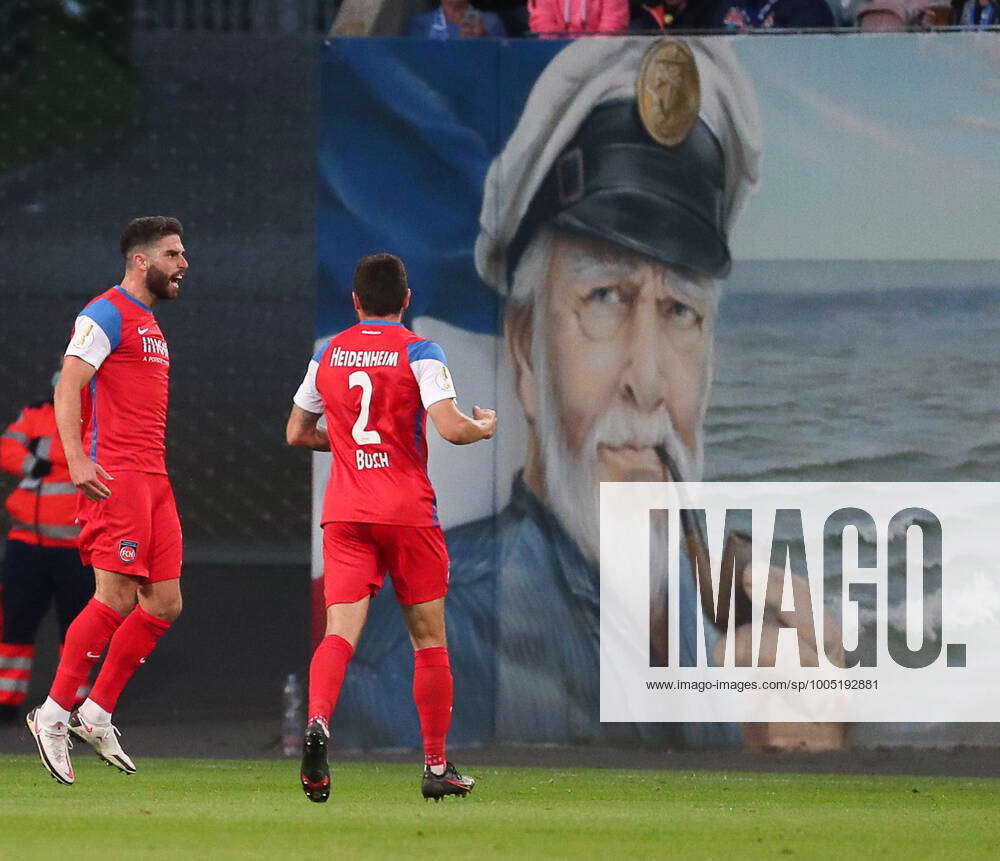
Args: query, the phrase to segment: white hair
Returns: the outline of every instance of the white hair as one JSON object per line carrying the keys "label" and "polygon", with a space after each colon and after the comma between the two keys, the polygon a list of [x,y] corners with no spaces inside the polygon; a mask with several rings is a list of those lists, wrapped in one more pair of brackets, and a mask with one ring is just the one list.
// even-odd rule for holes
{"label": "white hair", "polygon": [[[547,225],[538,231],[524,252],[515,271],[508,302],[511,308],[531,309],[531,361],[539,392],[534,429],[540,441],[546,501],[567,532],[591,561],[596,561],[599,554],[599,483],[596,475],[598,446],[602,444],[621,445],[630,442],[665,448],[679,474],[671,476],[675,480],[700,481],[703,464],[703,423],[714,364],[711,346],[705,364],[702,395],[693,451],[682,442],[665,407],[653,415],[644,415],[632,408],[615,405],[608,409],[591,428],[578,453],[572,453],[567,445],[557,395],[550,369],[546,330],[547,303],[538,296],[538,286],[546,282],[557,232]],[[718,304],[719,284],[711,280],[708,295],[712,317]]]}
{"label": "white hair", "polygon": [[556,234],[555,229],[548,225],[543,225],[536,232],[522,254],[515,270],[508,299],[508,304],[524,307],[534,300],[537,286],[545,282],[551,261]]}

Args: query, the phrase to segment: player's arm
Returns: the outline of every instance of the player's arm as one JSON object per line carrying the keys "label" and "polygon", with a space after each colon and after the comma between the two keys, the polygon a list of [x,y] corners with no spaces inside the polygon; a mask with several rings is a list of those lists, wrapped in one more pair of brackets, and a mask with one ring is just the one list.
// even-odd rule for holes
{"label": "player's arm", "polygon": [[87,456],[83,449],[81,433],[81,407],[80,392],[94,378],[97,368],[77,356],[66,355],[54,393],[54,406],[56,423],[66,457],[71,479],[77,489],[89,499],[97,501],[107,498],[111,492],[102,479],[113,480],[112,476]]}
{"label": "player's arm", "polygon": [[293,398],[293,405],[286,426],[286,440],[289,445],[307,448],[317,451],[330,451],[330,444],[328,434],[316,426],[324,410],[324,403],[316,385],[316,378],[319,367],[319,362],[325,347],[319,350],[310,361],[303,379]]}
{"label": "player's arm", "polygon": [[458,445],[468,444],[492,437],[496,428],[496,412],[490,409],[481,409],[475,406],[471,417],[461,412],[457,406],[456,393],[443,350],[434,341],[422,340],[408,345],[410,365],[419,388],[422,403],[439,433],[446,441]]}
{"label": "player's arm", "polygon": [[460,411],[454,398],[449,398],[435,402],[428,407],[427,411],[440,435],[447,441],[456,445],[464,445],[491,438],[495,433],[497,418],[495,411],[474,406],[472,418]]}
{"label": "player's arm", "polygon": [[322,414],[311,412],[293,403],[286,427],[286,440],[289,445],[307,448],[317,451],[330,451],[330,444],[327,433],[318,428],[317,424]]}

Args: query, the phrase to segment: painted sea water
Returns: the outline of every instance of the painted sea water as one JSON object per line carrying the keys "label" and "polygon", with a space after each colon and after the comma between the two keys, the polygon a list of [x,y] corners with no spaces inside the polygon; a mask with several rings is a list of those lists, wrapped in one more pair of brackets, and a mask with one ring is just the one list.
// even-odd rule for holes
{"label": "painted sea water", "polygon": [[[705,479],[710,480],[820,481],[1000,481],[1000,265],[993,263],[902,263],[783,261],[739,265],[725,288],[718,321],[716,381],[705,427]],[[997,744],[1000,740],[995,724],[857,724],[852,727],[853,743],[871,745]],[[890,637],[904,637],[901,607],[890,608]],[[833,599],[826,610],[839,616],[839,601]],[[861,624],[870,629],[875,620],[863,616]],[[940,630],[923,633],[938,640]]]}
{"label": "painted sea water", "polygon": [[726,287],[718,320],[716,381],[705,427],[705,480],[888,481],[1000,481],[1000,268],[997,264],[792,262],[745,264]]}

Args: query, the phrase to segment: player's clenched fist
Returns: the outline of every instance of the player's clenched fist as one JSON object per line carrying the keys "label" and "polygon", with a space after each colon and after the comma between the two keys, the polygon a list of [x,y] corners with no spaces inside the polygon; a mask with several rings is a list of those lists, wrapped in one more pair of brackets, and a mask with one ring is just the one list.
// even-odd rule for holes
{"label": "player's clenched fist", "polygon": [[497,415],[495,410],[487,408],[481,408],[477,405],[473,407],[473,419],[479,423],[482,429],[484,439],[490,439],[494,434],[496,429],[497,419]]}

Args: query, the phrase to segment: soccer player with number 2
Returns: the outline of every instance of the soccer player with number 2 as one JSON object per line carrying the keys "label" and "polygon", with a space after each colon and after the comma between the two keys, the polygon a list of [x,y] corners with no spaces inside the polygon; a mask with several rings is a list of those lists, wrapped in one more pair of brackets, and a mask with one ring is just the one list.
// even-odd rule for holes
{"label": "soccer player with number 2", "polygon": [[[356,266],[352,285],[357,324],[331,338],[316,353],[295,396],[285,435],[289,444],[332,453],[332,465],[322,513],[326,634],[314,653],[310,668],[308,713],[300,780],[308,799],[323,803],[329,798],[329,725],[346,671],[364,625],[370,602],[380,590],[386,571],[391,575],[414,649],[413,696],[419,716],[425,756],[422,793],[426,799],[468,794],[476,781],[460,774],[445,757],[445,741],[451,718],[453,686],[445,634],[444,601],[448,586],[449,559],[436,511],[436,499],[427,474],[426,415],[430,416],[441,437],[458,446],[492,437],[497,421],[495,411],[474,406],[472,418],[460,412],[442,348],[402,326],[401,317],[411,298],[402,260],[383,252],[362,258]],[[326,419],[326,433],[316,427],[322,414]]]}

